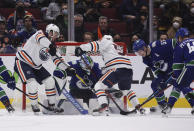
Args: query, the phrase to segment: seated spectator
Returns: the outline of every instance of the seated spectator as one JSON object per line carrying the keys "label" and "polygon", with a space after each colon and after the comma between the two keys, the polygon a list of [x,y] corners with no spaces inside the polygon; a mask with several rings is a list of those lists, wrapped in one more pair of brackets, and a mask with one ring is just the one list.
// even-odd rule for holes
{"label": "seated spectator", "polygon": [[81,14],[77,14],[74,16],[74,20],[75,24],[74,22],[75,26],[75,41],[79,42],[83,42],[83,37],[82,33],[83,35],[86,31],[84,27],[84,19],[82,15]]}
{"label": "seated spectator", "polygon": [[192,31],[194,27],[194,1],[190,3],[189,8],[189,13],[186,13],[183,18],[183,26],[187,28],[188,28],[189,31]]}
{"label": "seated spectator", "polygon": [[168,39],[168,35],[165,33],[161,33],[160,36],[160,41],[163,41]]}
{"label": "seated spectator", "polygon": [[138,18],[137,17],[139,14],[140,9],[143,4],[145,4],[145,1],[143,0],[123,0],[123,2],[121,4],[120,9],[120,13],[123,19],[124,19],[129,22],[134,20]]}
{"label": "seated spectator", "polygon": [[13,35],[12,34],[13,39],[16,39],[18,44],[17,46],[16,44],[17,47],[20,46],[26,42],[28,38],[29,39],[34,33],[36,33],[37,30],[32,26],[32,18],[33,20],[32,16],[26,15],[24,18],[24,28],[20,31]]}
{"label": "seated spectator", "polygon": [[64,38],[64,40],[67,40],[68,38],[68,7],[67,3],[62,3],[61,6],[61,12],[56,18],[55,22],[54,23],[58,26],[60,30],[60,34],[62,34]]}
{"label": "seated spectator", "polygon": [[84,42],[88,42],[86,43],[91,42],[93,41],[93,34],[90,32],[85,32],[83,36]]}
{"label": "seated spectator", "polygon": [[136,21],[134,22],[136,23],[134,27],[134,32],[139,32],[137,33],[141,34],[143,40],[147,43],[149,43],[149,39],[148,41],[149,35],[149,24],[148,11],[148,7],[146,5],[142,5],[138,16],[137,17]]}
{"label": "seated spectator", "polygon": [[131,40],[131,41],[129,45],[127,45],[128,51],[130,53],[134,52],[133,51],[132,46],[133,48],[133,43],[137,40],[141,39],[141,37],[139,33],[134,33],[133,35],[132,33]]}
{"label": "seated spectator", "polygon": [[64,36],[61,34],[60,33],[59,39],[58,37],[57,42],[64,42],[65,40]]}
{"label": "seated spectator", "polygon": [[5,18],[1,16],[0,19],[0,53],[15,53],[16,51],[16,49],[12,46],[12,42],[9,37],[8,32],[6,28],[6,20]]}
{"label": "seated spectator", "polygon": [[37,7],[37,0],[14,0],[17,2],[18,1],[22,1],[23,2],[25,7],[27,8],[32,7]]}
{"label": "seated spectator", "polygon": [[115,32],[112,28],[111,29],[108,25],[108,18],[104,16],[100,16],[99,19],[98,27],[95,31],[94,29],[93,36],[94,34],[94,40],[96,40],[100,39],[105,35],[111,35],[115,41],[117,35],[120,35],[116,33]]}
{"label": "seated spectator", "polygon": [[12,32],[13,33],[17,32],[15,31],[20,31],[24,26],[23,20],[24,16],[28,15],[31,16],[32,16],[33,20],[32,20],[33,22],[32,23],[33,27],[36,27],[36,25],[34,21],[33,15],[29,12],[24,10],[24,3],[20,0],[18,0],[16,4],[16,7],[14,13],[10,14],[7,21],[8,21],[7,25],[8,31]]}
{"label": "seated spectator", "polygon": [[95,2],[98,8],[110,8],[114,7],[114,0],[100,0],[96,2]]}
{"label": "seated spectator", "polygon": [[181,17],[177,17],[177,16],[173,18],[172,22],[172,26],[168,29],[167,34],[170,39],[175,37],[175,35],[178,29],[182,27],[182,18]]}
{"label": "seated spectator", "polygon": [[56,18],[59,14],[60,15],[61,10],[59,2],[58,2],[54,0],[52,0],[48,7],[46,11],[45,20],[46,20],[52,23]]}
{"label": "seated spectator", "polygon": [[99,11],[96,7],[94,0],[78,0],[78,1],[75,5],[75,13],[78,14],[82,14],[84,18],[85,21],[89,22],[93,22],[97,21],[100,15]]}
{"label": "seated spectator", "polygon": [[0,39],[5,36],[8,32],[6,28],[6,21],[5,17],[4,17],[0,15]]}

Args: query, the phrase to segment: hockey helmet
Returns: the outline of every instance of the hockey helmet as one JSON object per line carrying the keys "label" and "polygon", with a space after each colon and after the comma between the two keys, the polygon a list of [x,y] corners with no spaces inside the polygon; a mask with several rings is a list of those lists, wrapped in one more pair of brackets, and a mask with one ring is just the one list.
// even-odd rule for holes
{"label": "hockey helmet", "polygon": [[139,39],[140,40],[136,40],[133,44],[133,50],[134,52],[138,52],[139,50],[143,50],[143,47],[147,45],[146,44],[143,40]]}
{"label": "hockey helmet", "polygon": [[46,32],[48,35],[51,31],[53,33],[51,37],[55,36],[54,35],[58,38],[60,35],[60,31],[57,25],[53,24],[50,24],[46,26]]}
{"label": "hockey helmet", "polygon": [[177,31],[175,36],[176,38],[181,37],[189,36],[189,31],[185,28],[179,28],[181,29],[177,29],[179,30]]}
{"label": "hockey helmet", "polygon": [[[82,69],[88,72],[90,72],[90,69],[92,69],[94,65],[94,63],[90,56],[89,56],[85,54],[84,53],[79,61],[79,63]],[[88,66],[89,66],[89,67],[88,68]]]}

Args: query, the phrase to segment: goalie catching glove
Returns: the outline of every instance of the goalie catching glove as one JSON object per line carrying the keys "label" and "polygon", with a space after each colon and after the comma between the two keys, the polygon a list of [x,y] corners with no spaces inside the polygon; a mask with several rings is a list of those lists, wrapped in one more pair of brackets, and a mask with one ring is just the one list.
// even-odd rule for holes
{"label": "goalie catching glove", "polygon": [[76,70],[73,68],[69,67],[65,70],[67,74],[67,76],[72,76],[76,75]]}
{"label": "goalie catching glove", "polygon": [[84,51],[79,47],[78,46],[75,50],[75,56],[79,57],[80,56],[86,53],[86,51]]}

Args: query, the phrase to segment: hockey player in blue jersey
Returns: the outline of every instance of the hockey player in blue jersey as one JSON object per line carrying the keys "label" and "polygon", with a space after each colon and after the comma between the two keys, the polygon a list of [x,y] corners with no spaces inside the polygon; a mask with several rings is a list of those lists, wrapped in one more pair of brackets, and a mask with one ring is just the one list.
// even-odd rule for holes
{"label": "hockey player in blue jersey", "polygon": [[[9,73],[7,69],[3,63],[2,59],[0,57],[0,81],[3,83],[7,83],[7,87],[13,90],[15,89],[16,85],[15,86],[15,81],[14,77],[12,77],[10,73]],[[10,103],[9,99],[4,90],[2,90],[4,89],[0,87],[0,100],[3,104],[4,105],[8,112],[14,112],[15,110]]]}
{"label": "hockey player in blue jersey", "polygon": [[[86,82],[86,85],[83,84],[75,75],[71,76],[70,85],[70,94],[75,98],[83,99],[83,102],[87,103],[88,106],[89,104],[89,99],[92,98],[96,98],[96,96],[91,90],[91,88],[94,88],[95,83],[99,80],[102,75],[102,73],[98,63],[94,62],[93,61],[90,56],[86,55],[82,55],[84,56],[80,59],[75,61],[72,61],[68,62],[69,65],[76,70],[76,73],[79,74],[80,77],[83,78],[84,82]],[[63,78],[67,77],[65,76],[68,75],[68,76],[71,75],[67,72],[61,71],[63,70],[56,69],[53,74],[55,76],[62,79]],[[92,70],[88,69],[88,68],[84,62],[83,59],[87,62],[91,69]]]}
{"label": "hockey player in blue jersey", "polygon": [[[133,51],[137,54],[143,57],[143,63],[150,67],[154,73],[156,77],[152,80],[151,87],[153,91],[154,92],[161,88],[165,88],[167,85],[163,83],[170,77],[172,70],[173,50],[175,46],[176,42],[174,39],[169,39],[167,40],[161,40],[163,41],[158,40],[153,42],[148,45],[142,40],[138,40],[133,43]],[[165,108],[167,104],[164,93],[162,93],[155,97],[159,106],[157,107],[151,107],[150,110],[152,112],[160,112]],[[173,90],[171,94],[171,97],[175,97],[177,100],[179,96],[177,98],[176,92],[174,89]],[[178,93],[180,94],[180,92],[177,92]]]}
{"label": "hockey player in blue jersey", "polygon": [[[194,78],[191,76],[194,76],[194,40],[193,38],[189,39],[189,33],[187,29],[185,28],[181,28],[177,31],[176,36],[178,40],[178,43],[175,49],[174,48],[173,64],[172,69],[173,67],[173,74],[169,82],[170,83],[174,85],[176,89],[182,91],[192,108],[192,109],[191,113],[194,114],[194,98],[193,100],[190,96],[189,98],[189,94],[193,95],[194,93],[192,89],[191,87],[190,89],[190,84],[191,84]],[[167,106],[163,112],[166,113],[170,112],[172,108],[171,106]]]}

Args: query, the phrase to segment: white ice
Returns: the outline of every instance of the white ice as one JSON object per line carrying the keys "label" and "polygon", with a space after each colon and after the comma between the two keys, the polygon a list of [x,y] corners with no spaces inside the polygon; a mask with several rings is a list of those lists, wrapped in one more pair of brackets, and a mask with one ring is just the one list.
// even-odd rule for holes
{"label": "white ice", "polygon": [[42,115],[36,116],[31,112],[26,113],[17,111],[13,114],[7,114],[6,110],[0,109],[0,131],[63,131],[119,131],[194,131],[194,117],[190,113],[191,109],[187,108],[184,109],[173,109],[172,115],[169,115],[169,117],[165,117],[161,115],[152,115],[148,114],[144,116],[138,115],[127,116],[123,116],[115,114],[108,116],[102,116],[80,115]]}

